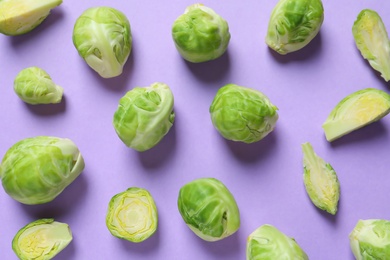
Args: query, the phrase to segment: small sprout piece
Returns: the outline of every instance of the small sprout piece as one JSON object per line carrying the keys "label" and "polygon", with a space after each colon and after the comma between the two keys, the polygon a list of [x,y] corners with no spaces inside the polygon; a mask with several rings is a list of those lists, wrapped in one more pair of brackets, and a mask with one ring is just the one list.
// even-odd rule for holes
{"label": "small sprout piece", "polygon": [[62,0],[0,0],[0,33],[11,36],[21,35],[29,32],[35,28],[43,22],[50,13],[51,9],[52,9],[58,6],[62,3]]}
{"label": "small sprout piece", "polygon": [[158,225],[158,217],[156,205],[151,195],[147,190],[141,188],[133,187],[112,197],[109,203],[108,211],[106,217],[106,223],[107,227],[113,236],[136,243],[142,242],[154,234]]}
{"label": "small sprout piece", "polygon": [[318,33],[324,20],[324,9],[321,0],[280,0],[272,11],[268,26],[268,31],[266,37],[266,42],[268,46],[280,54],[285,54],[299,50],[306,46]]}
{"label": "small sprout piece", "polygon": [[74,26],[73,33],[73,42],[79,54],[87,63],[95,71],[103,78],[110,78],[118,76],[122,74],[123,68],[130,54],[132,47],[132,38],[130,25],[126,16],[118,10],[108,7],[94,7],[86,10],[77,20]]}
{"label": "small sprout piece", "polygon": [[179,192],[178,203],[178,209],[183,219],[189,228],[198,236],[204,240],[209,241],[217,241],[225,238],[236,232],[240,226],[240,214],[235,199],[228,189],[219,180],[212,178],[201,178],[188,183],[181,188]]}
{"label": "small sprout piece", "polygon": [[359,14],[352,28],[352,31],[357,47],[360,51],[362,56],[367,59],[372,68],[381,73],[381,75],[386,81],[390,81],[390,43],[386,29],[383,23],[381,18],[376,11],[367,9],[363,9]]}
{"label": "small sprout piece", "polygon": [[68,225],[64,223],[54,221],[54,219],[39,219],[27,225],[18,231],[12,242],[12,248],[16,255],[22,260],[28,260],[32,259],[41,260],[48,260],[53,258],[67,246],[72,240],[72,236],[71,231]]}
{"label": "small sprout piece", "polygon": [[335,140],[353,131],[379,120],[385,116],[390,112],[390,95],[383,91],[371,88],[360,90],[349,95],[339,102],[336,107],[332,111],[322,126],[326,135],[326,139],[330,142]]}
{"label": "small sprout piece", "polygon": [[53,82],[51,78],[44,70],[37,67],[28,67],[30,68],[23,69],[16,77],[14,81],[14,90],[17,95],[25,102],[29,104],[51,104],[60,103],[62,99],[63,92],[63,88],[57,85]]}
{"label": "small sprout piece", "polygon": [[305,252],[303,251],[294,239],[287,236],[276,228],[270,225],[262,225],[251,234],[250,234],[247,240],[246,259],[249,260],[255,260],[260,259],[265,260],[284,259],[305,260],[309,259]]}
{"label": "small sprout piece", "polygon": [[390,259],[390,222],[386,220],[376,219],[371,219],[367,220],[359,220],[357,224],[350,234],[349,236],[351,249],[356,259],[359,260]]}
{"label": "small sprout piece", "polygon": [[176,48],[185,60],[195,63],[199,63],[216,59],[221,56],[227,49],[230,39],[229,28],[227,22],[210,8],[200,4],[194,4],[186,8],[185,13],[177,18],[172,27],[172,35]]}
{"label": "small sprout piece", "polygon": [[41,204],[49,202],[55,198],[69,185],[76,179],[84,168],[84,161],[77,147],[71,140],[62,138],[43,136],[28,138],[20,141],[13,145],[6,153],[0,166],[0,176],[4,190],[14,199],[22,203],[31,205],[36,204]]}
{"label": "small sprout piece", "polygon": [[315,153],[310,143],[306,143],[302,144],[303,155],[304,177],[304,182],[306,190],[310,198],[314,205],[320,209],[324,210],[333,215],[335,215],[337,211],[337,207],[339,199],[340,191],[340,187],[338,179],[336,173],[330,164],[326,162]]}
{"label": "small sprout piece", "polygon": [[137,87],[129,91],[120,99],[118,107],[114,115],[113,124],[116,132],[121,140],[129,147],[141,152],[149,149],[155,146],[166,135],[173,124],[175,116],[173,109],[174,100],[173,95],[167,84],[157,82],[148,87]]}
{"label": "small sprout piece", "polygon": [[228,84],[219,89],[209,109],[211,115],[212,123],[224,138],[235,141],[240,141],[246,143],[251,143],[259,141],[273,131],[278,118],[277,109],[264,94],[256,90],[239,86],[234,84]]}

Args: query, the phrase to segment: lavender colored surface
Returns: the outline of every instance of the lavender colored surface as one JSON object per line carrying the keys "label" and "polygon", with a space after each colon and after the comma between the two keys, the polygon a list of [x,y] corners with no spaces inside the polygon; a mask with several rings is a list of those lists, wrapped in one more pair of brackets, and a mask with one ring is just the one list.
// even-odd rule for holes
{"label": "lavender colored surface", "polygon": [[[386,117],[380,121],[329,144],[325,139],[321,126],[331,110],[345,96],[357,90],[369,87],[389,91],[389,86],[364,60],[355,46],[351,30],[354,21],[361,9],[368,8],[378,11],[386,26],[390,29],[390,1],[368,1],[358,0],[324,1],[325,19],[319,35],[303,50],[283,57],[268,49],[264,41],[270,14],[277,1],[218,1],[204,0],[204,4],[212,8],[228,21],[232,37],[227,53],[218,60],[201,64],[190,64],[182,59],[175,48],[171,36],[172,23],[192,1],[185,0],[157,1],[82,1],[68,0],[54,10],[43,24],[30,33],[16,37],[0,36],[0,66],[1,70],[0,119],[2,131],[0,137],[0,156],[4,155],[8,148],[21,139],[39,135],[47,135],[71,138],[78,146],[85,158],[86,168],[79,178],[51,203],[37,206],[27,206],[14,201],[0,188],[0,259],[17,259],[11,248],[12,238],[21,227],[38,218],[51,217],[70,224],[75,240],[55,259],[175,259],[230,260],[245,259],[246,237],[262,224],[272,224],[286,234],[295,238],[311,259],[354,259],[349,247],[348,235],[359,219],[379,218],[390,219],[389,193],[390,187],[389,157],[390,129],[390,118]],[[86,8],[107,5],[123,11],[131,22],[134,43],[132,53],[121,76],[113,79],[103,79],[90,69],[78,54],[72,43],[72,31],[75,20]],[[171,130],[159,145],[147,152],[139,153],[126,147],[118,138],[112,126],[112,118],[120,97],[135,86],[146,86],[156,81],[166,82],[171,88],[175,97],[176,122]],[[228,83],[234,83],[262,91],[278,106],[280,119],[274,132],[256,144],[248,145],[224,140],[212,126],[208,109],[218,88]],[[241,213],[241,227],[237,233],[222,241],[211,243],[203,241],[193,234],[182,220],[177,208],[177,197],[180,186],[199,177],[215,177],[222,181],[235,196]],[[141,244],[134,244],[112,237],[105,225],[105,215],[110,197],[132,186],[147,188],[155,199],[159,213],[159,227],[155,235]],[[336,169],[341,185],[341,197],[337,216],[332,216],[319,210],[312,205],[304,189],[301,144],[307,141],[311,142],[316,152]],[[13,79],[20,70],[30,66],[37,66],[46,70],[57,84],[65,88],[65,99],[61,104],[53,106],[32,106],[24,104],[13,91]]]}

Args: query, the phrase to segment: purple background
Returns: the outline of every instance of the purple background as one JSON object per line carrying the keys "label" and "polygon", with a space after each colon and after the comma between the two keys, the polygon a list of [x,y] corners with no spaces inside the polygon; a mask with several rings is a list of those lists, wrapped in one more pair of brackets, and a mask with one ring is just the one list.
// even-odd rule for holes
{"label": "purple background", "polygon": [[[264,41],[270,14],[277,1],[202,1],[228,21],[232,37],[226,54],[216,61],[200,64],[190,64],[182,59],[175,48],[171,36],[172,23],[192,1],[185,0],[157,1],[80,1],[70,0],[56,8],[43,24],[30,33],[16,37],[0,36],[0,63],[1,73],[0,118],[2,129],[0,137],[0,156],[4,155],[8,148],[21,139],[41,135],[47,135],[70,138],[78,145],[85,159],[86,169],[54,202],[36,206],[23,205],[15,201],[0,188],[0,259],[16,259],[11,247],[12,238],[21,227],[39,218],[50,217],[69,224],[74,236],[73,241],[56,259],[233,259],[245,259],[246,237],[262,224],[272,224],[286,234],[295,238],[311,259],[354,259],[349,247],[348,235],[359,219],[379,218],[390,219],[389,193],[390,187],[389,157],[390,119],[386,118],[329,144],[325,139],[321,126],[332,109],[343,97],[357,90],[369,87],[389,91],[389,86],[363,59],[355,45],[351,30],[353,23],[361,9],[370,8],[379,12],[386,26],[390,29],[390,2],[354,0],[336,1],[324,1],[325,19],[319,35],[301,51],[282,57],[269,49]],[[72,43],[72,30],[76,19],[88,7],[108,5],[124,12],[131,23],[133,39],[133,50],[121,76],[113,79],[103,79],[90,69],[78,54]],[[112,125],[112,118],[121,97],[134,86],[146,86],[157,81],[166,82],[174,92],[176,119],[174,126],[159,145],[143,154],[126,147],[118,138]],[[229,82],[263,91],[279,109],[279,119],[274,132],[258,143],[248,145],[224,140],[213,127],[208,110],[216,91]],[[177,197],[180,186],[199,177],[215,177],[222,181],[235,196],[241,213],[241,227],[235,235],[218,242],[205,242],[192,233],[182,220],[177,208]],[[110,197],[132,186],[147,188],[155,199],[159,214],[159,229],[153,237],[138,245],[112,237],[105,225],[105,215]],[[332,164],[338,175],[341,187],[341,196],[337,216],[331,216],[313,206],[304,189],[301,144],[307,141],[311,142],[317,154]],[[65,99],[60,105],[30,106],[22,102],[13,91],[13,81],[20,69],[36,65],[47,71],[56,83],[65,89]]]}

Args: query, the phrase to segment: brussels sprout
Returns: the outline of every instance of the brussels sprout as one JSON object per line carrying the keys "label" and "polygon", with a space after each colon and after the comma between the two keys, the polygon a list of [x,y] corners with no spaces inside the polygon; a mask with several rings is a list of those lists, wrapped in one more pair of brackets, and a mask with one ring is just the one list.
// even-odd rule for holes
{"label": "brussels sprout", "polygon": [[0,168],[0,176],[4,190],[14,199],[25,204],[41,204],[52,201],[56,197],[70,184],[76,179],[84,168],[84,161],[77,147],[71,140],[62,138],[42,136],[32,138],[28,138],[20,141],[15,144],[8,150],[3,158]]}
{"label": "brussels sprout", "polygon": [[132,38],[130,25],[126,16],[118,10],[108,7],[94,7],[86,10],[77,20],[74,26],[73,33],[73,42],[79,54],[87,63],[95,71],[103,78],[110,78],[118,76],[122,73],[125,64],[130,54],[132,46]]}
{"label": "brussels sprout", "polygon": [[72,235],[69,226],[64,223],[54,221],[54,219],[39,219],[27,225],[18,231],[12,242],[12,247],[16,255],[22,260],[48,260],[53,258],[67,246],[72,240]]}
{"label": "brussels sprout", "polygon": [[24,34],[29,32],[35,28],[43,22],[50,13],[51,9],[52,9],[58,6],[62,3],[62,0],[0,0],[0,33],[11,36],[19,35]]}
{"label": "brussels sprout", "polygon": [[318,33],[324,20],[324,9],[321,0],[280,0],[275,7],[272,12],[268,26],[268,29],[266,37],[266,42],[268,46],[280,54],[285,54],[299,50],[306,46]]}
{"label": "brussels sprout", "polygon": [[337,207],[339,199],[340,193],[340,187],[338,179],[336,173],[330,164],[326,162],[315,153],[310,143],[306,143],[302,144],[303,156],[304,176],[304,182],[306,190],[310,198],[314,205],[320,209],[324,210],[333,215],[335,215],[337,211]]}
{"label": "brussels sprout", "polygon": [[224,138],[235,141],[240,141],[246,143],[251,143],[259,141],[272,132],[275,126],[278,116],[277,112],[278,108],[272,104],[268,98],[262,93],[258,91],[233,84],[228,84],[219,89],[209,109],[211,115],[212,123]]}
{"label": "brussels sprout", "polygon": [[386,81],[390,81],[390,43],[386,29],[383,23],[381,18],[378,13],[372,10],[366,9],[360,12],[352,28],[353,35],[358,49],[360,50],[362,56],[367,59],[372,68],[376,70],[381,73],[381,75]]}
{"label": "brussels sprout", "polygon": [[360,90],[349,95],[340,101],[332,111],[322,126],[326,135],[326,139],[330,142],[335,140],[353,131],[363,127],[371,123],[379,120],[385,116],[390,112],[390,95],[383,91],[371,88]]}
{"label": "brussels sprout", "polygon": [[283,259],[300,260],[307,260],[309,259],[305,252],[303,251],[294,239],[287,236],[271,225],[263,225],[250,234],[247,240],[246,259],[249,260],[256,260],[260,259],[265,260]]}
{"label": "brussels sprout", "polygon": [[136,243],[142,242],[154,234],[158,225],[158,215],[155,203],[150,193],[144,189],[135,187],[131,187],[125,191],[113,196],[109,203],[108,211],[106,217],[106,225],[112,235],[116,237]]}
{"label": "brussels sprout", "polygon": [[201,178],[188,183],[181,188],[179,192],[178,203],[178,209],[183,219],[190,229],[198,236],[204,240],[209,241],[215,241],[223,239],[235,233],[240,228],[240,214],[235,199],[228,189],[219,180],[212,178]]}
{"label": "brussels sprout", "polygon": [[172,35],[176,48],[185,60],[195,63],[199,63],[216,59],[224,54],[229,44],[230,38],[229,28],[227,22],[212,9],[201,4],[193,4],[185,9],[184,14],[178,17],[175,21],[172,27]]}
{"label": "brussels sprout", "polygon": [[372,260],[376,259],[380,260],[390,259],[390,222],[386,220],[376,219],[370,219],[368,220],[359,220],[357,224],[350,234],[349,236],[351,249],[354,255],[357,260]]}
{"label": "brussels sprout", "polygon": [[51,78],[43,69],[36,67],[29,67],[19,72],[14,81],[14,90],[17,95],[25,102],[29,104],[41,104],[60,103],[62,99],[63,92],[63,88],[57,85],[53,82]]}
{"label": "brussels sprout", "polygon": [[145,151],[155,146],[166,135],[173,124],[175,116],[173,109],[174,100],[173,95],[169,87],[163,83],[156,82],[147,87],[137,87],[128,92],[120,99],[118,107],[114,115],[113,122],[115,130],[119,137],[127,146],[139,151]]}

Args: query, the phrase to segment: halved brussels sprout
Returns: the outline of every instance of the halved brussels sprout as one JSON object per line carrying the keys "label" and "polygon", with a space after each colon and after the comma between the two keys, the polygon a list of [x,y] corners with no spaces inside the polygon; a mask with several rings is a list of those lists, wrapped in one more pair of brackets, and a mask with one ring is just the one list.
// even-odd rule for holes
{"label": "halved brussels sprout", "polygon": [[4,190],[14,199],[25,204],[41,204],[52,201],[56,197],[70,184],[77,178],[84,168],[84,161],[77,147],[71,140],[62,138],[45,136],[39,136],[32,138],[27,138],[16,143],[8,150],[3,158],[0,168],[0,176]]}
{"label": "halved brussels sprout", "polygon": [[198,236],[204,240],[209,241],[215,241],[223,239],[235,233],[240,228],[240,214],[235,200],[233,196],[223,183],[216,179],[212,178],[201,178],[188,183],[180,189],[178,199],[178,209],[183,219],[189,228]]}
{"label": "halved brussels sprout", "polygon": [[150,193],[144,189],[135,187],[131,187],[125,191],[113,196],[109,203],[108,211],[106,217],[106,225],[112,235],[116,237],[136,243],[142,242],[154,234],[158,225],[158,215],[155,203]]}

